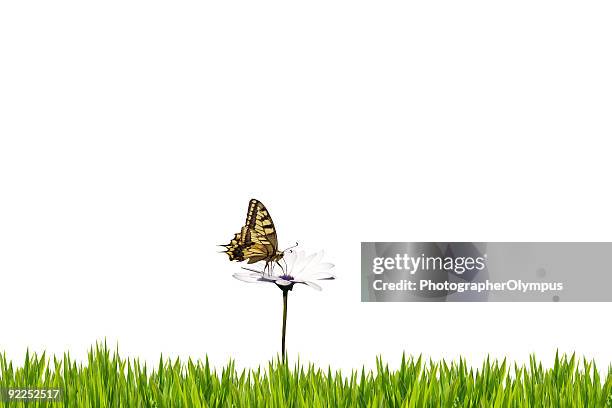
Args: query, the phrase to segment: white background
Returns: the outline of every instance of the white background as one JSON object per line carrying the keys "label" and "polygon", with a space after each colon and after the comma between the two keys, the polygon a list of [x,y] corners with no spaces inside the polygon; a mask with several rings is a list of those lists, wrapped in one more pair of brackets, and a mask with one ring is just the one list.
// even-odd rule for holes
{"label": "white background", "polygon": [[360,304],[360,241],[611,241],[610,146],[612,99],[612,5],[608,2],[531,1],[405,2],[326,1],[299,2],[1,2],[0,15],[0,346],[10,358],[22,360],[26,347],[82,357],[90,345],[104,338],[124,354],[156,362],[160,352],[170,356],[208,357],[219,366],[233,356],[240,367],[266,363],[280,347],[281,292],[273,286],[250,285],[231,278],[241,267],[216,251],[242,226],[251,196],[267,204],[276,224],[282,248],[297,240],[306,251],[325,249],[339,279],[324,283],[323,293],[299,286],[289,298],[288,347],[292,355],[325,366],[347,369],[372,364],[377,354],[396,365],[403,350],[434,358],[463,356],[477,366],[487,354],[525,362],[531,352],[550,363],[556,348],[593,358],[605,368],[612,360],[610,320],[612,304],[592,303],[560,304]]}

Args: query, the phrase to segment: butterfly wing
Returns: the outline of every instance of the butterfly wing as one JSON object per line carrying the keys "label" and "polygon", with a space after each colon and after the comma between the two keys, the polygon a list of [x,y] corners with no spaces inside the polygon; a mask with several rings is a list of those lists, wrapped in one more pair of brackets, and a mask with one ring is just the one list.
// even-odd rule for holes
{"label": "butterfly wing", "polygon": [[243,233],[248,231],[251,242],[259,243],[265,246],[269,246],[273,249],[272,254],[276,253],[278,247],[277,234],[273,222],[269,213],[262,203],[255,199],[251,199],[245,225],[246,231],[243,227]]}
{"label": "butterfly wing", "polygon": [[241,232],[236,234],[229,244],[225,245],[226,249],[226,253],[231,261],[240,261],[248,260],[248,263],[254,263],[264,260],[267,262],[277,255],[278,247],[276,231],[272,220],[269,213],[263,204],[257,200],[252,199],[249,204],[245,226],[242,227]]}
{"label": "butterfly wing", "polygon": [[230,261],[237,261],[239,262],[244,261],[244,251],[247,247],[242,241],[241,237],[241,233],[237,233],[234,237],[229,244],[223,245],[226,249],[224,252],[228,255]]}

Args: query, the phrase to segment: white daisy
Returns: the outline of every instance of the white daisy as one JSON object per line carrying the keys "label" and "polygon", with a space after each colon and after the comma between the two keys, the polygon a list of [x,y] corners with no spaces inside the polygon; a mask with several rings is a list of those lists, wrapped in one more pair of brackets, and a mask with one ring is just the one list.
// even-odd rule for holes
{"label": "white daisy", "polygon": [[287,265],[285,271],[277,269],[270,274],[263,270],[263,267],[255,268],[244,268],[246,272],[238,272],[233,275],[235,278],[248,283],[274,283],[280,288],[284,290],[292,290],[294,284],[305,284],[317,290],[322,290],[321,286],[314,282],[318,280],[330,280],[335,279],[334,275],[328,272],[334,265],[328,262],[321,262],[325,251],[321,251],[307,256],[304,251],[289,251],[283,257]]}

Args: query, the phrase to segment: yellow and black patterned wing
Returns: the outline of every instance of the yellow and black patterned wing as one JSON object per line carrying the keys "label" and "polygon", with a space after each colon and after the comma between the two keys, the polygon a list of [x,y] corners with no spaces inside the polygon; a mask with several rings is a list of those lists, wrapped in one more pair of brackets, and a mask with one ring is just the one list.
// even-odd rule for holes
{"label": "yellow and black patterned wing", "polygon": [[227,249],[224,251],[228,256],[230,261],[244,261],[244,251],[246,247],[241,240],[241,233],[236,233],[234,238],[226,245],[222,245]]}
{"label": "yellow and black patterned wing", "polygon": [[277,236],[273,222],[269,213],[263,204],[259,201],[255,199],[251,199],[249,205],[245,226],[242,230],[245,239],[248,235],[248,240],[264,245],[269,246],[273,249],[272,253],[276,253],[278,247]]}
{"label": "yellow and black patterned wing", "polygon": [[263,204],[257,200],[252,199],[249,204],[246,221],[240,232],[236,234],[229,244],[225,245],[226,249],[226,253],[231,261],[243,261],[248,260],[248,263],[253,263],[261,261],[269,262],[282,256],[278,251],[277,237],[273,222],[267,210]]}

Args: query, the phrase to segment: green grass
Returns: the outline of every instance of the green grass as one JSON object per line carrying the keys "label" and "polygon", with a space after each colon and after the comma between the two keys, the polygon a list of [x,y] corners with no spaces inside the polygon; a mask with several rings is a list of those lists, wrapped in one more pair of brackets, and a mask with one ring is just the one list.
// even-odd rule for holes
{"label": "green grass", "polygon": [[478,369],[471,369],[462,358],[457,362],[426,362],[421,358],[403,358],[399,370],[392,370],[379,358],[375,370],[354,372],[344,376],[340,371],[324,370],[297,362],[288,364],[275,360],[262,369],[238,371],[232,361],[219,371],[215,371],[207,362],[161,360],[155,367],[147,366],[134,359],[123,359],[104,344],[99,344],[90,350],[87,361],[80,365],[67,354],[59,358],[27,353],[23,365],[18,367],[6,359],[5,355],[0,356],[0,387],[59,387],[63,393],[62,402],[0,402],[0,406],[23,407],[283,407],[370,407],[612,407],[612,366],[603,379],[594,363],[571,356],[557,356],[553,367],[545,369],[533,356],[526,367],[507,366],[506,362],[487,361]]}

